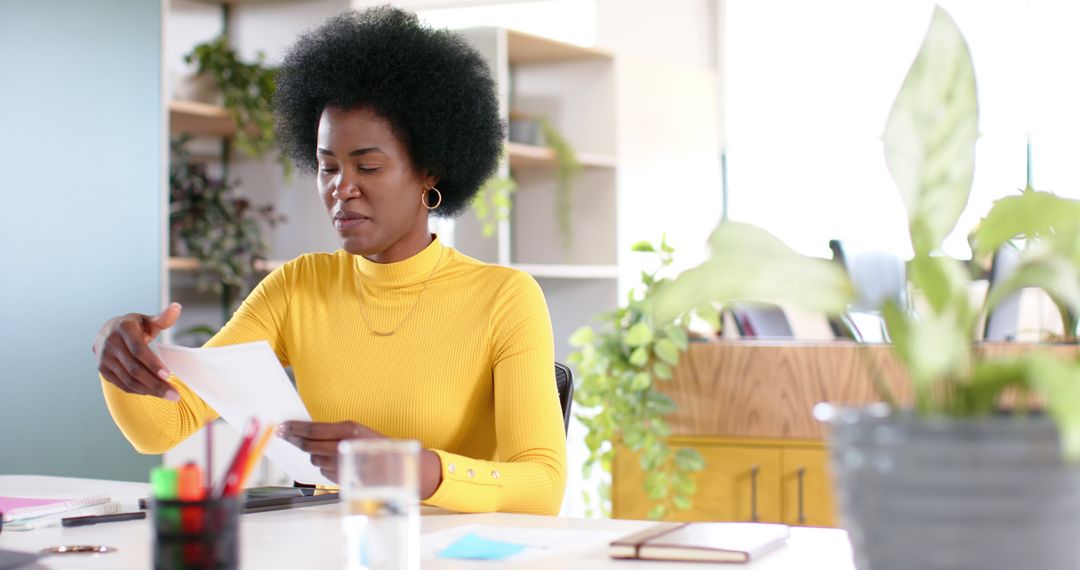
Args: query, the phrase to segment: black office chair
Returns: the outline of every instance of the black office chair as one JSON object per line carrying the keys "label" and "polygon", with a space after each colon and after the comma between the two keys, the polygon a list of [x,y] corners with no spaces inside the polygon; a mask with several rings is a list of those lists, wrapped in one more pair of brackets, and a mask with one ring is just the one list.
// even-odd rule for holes
{"label": "black office chair", "polygon": [[574,387],[572,370],[562,363],[554,362],[555,376],[555,381],[560,400],[561,409],[564,421],[564,433],[568,432],[568,428],[573,397]]}
{"label": "black office chair", "polygon": [[[841,318],[830,319],[829,324],[835,337],[852,339],[861,342],[890,342],[884,320],[880,312],[885,302],[891,301],[902,307],[908,306],[905,262],[891,252],[870,249],[853,251],[840,240],[830,240],[829,246],[833,254],[833,259],[843,267],[849,276],[857,297]],[[856,320],[861,320],[863,327],[856,326]]]}

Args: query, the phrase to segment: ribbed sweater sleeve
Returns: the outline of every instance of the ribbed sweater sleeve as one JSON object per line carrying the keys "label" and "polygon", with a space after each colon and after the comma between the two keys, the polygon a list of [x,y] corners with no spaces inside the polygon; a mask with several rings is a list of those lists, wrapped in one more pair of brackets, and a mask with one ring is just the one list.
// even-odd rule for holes
{"label": "ribbed sweater sleeve", "polygon": [[[206,423],[217,418],[218,414],[179,378],[175,376],[169,378],[181,398],[175,403],[154,397],[128,394],[101,378],[106,404],[117,426],[138,452],[148,454],[164,453],[199,429]],[[225,326],[203,346],[210,347],[264,340],[268,341],[282,362],[288,363],[281,332],[288,306],[286,264],[273,272],[260,282]]]}
{"label": "ribbed sweater sleeve", "polygon": [[553,373],[553,342],[551,324],[543,294],[538,284],[527,274],[515,271],[501,288],[492,309],[490,326],[495,422],[498,456],[497,461],[483,461],[435,449],[442,461],[442,483],[426,503],[462,512],[480,512],[497,511],[557,515],[561,506],[566,478],[566,458],[565,435]]}

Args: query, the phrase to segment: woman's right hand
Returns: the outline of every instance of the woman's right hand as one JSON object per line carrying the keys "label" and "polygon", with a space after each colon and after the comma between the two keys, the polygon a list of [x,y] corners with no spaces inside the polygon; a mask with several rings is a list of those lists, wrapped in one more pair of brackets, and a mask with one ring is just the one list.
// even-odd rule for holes
{"label": "woman's right hand", "polygon": [[182,311],[179,303],[173,303],[156,316],[132,313],[111,319],[104,324],[95,339],[92,349],[97,357],[98,369],[103,378],[124,392],[140,395],[149,395],[175,402],[179,400],[179,395],[167,380],[171,375],[156,353],[150,349],[149,344],[162,331],[174,325]]}

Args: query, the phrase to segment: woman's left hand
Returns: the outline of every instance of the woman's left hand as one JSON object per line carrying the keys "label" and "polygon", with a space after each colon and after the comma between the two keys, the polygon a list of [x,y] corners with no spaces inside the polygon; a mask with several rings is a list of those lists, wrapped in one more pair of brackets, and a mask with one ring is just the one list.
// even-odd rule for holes
{"label": "woman's left hand", "polygon": [[339,482],[338,473],[338,445],[340,441],[354,439],[387,439],[383,435],[363,425],[350,421],[327,423],[299,421],[288,421],[279,425],[279,435],[302,450],[310,454],[312,464],[319,468],[326,477],[335,482]]}

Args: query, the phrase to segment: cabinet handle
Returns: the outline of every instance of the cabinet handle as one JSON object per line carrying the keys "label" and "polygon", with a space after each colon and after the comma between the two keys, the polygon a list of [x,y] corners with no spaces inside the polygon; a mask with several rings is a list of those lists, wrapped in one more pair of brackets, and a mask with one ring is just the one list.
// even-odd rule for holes
{"label": "cabinet handle", "polygon": [[805,467],[799,467],[797,471],[797,493],[798,515],[798,524],[802,525],[806,524],[806,519],[804,507],[804,491]]}
{"label": "cabinet handle", "polygon": [[757,505],[757,478],[759,471],[759,466],[753,465],[750,471],[751,481],[751,522],[758,522],[759,520]]}

